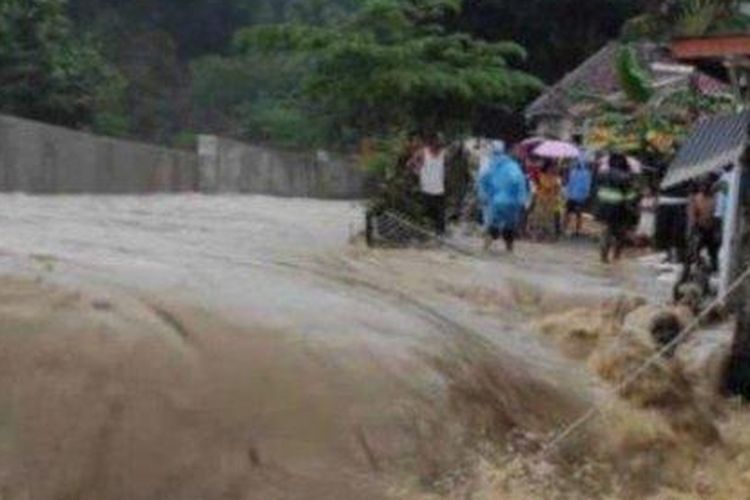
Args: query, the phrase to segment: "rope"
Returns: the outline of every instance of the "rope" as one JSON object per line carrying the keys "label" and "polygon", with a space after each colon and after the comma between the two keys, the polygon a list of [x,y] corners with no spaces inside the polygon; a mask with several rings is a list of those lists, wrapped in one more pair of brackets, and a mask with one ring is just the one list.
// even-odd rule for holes
{"label": "rope", "polygon": [[[622,382],[615,387],[614,392],[619,393],[636,381],[665,355],[696,330],[714,309],[723,304],[725,299],[734,293],[750,275],[750,267],[735,280],[725,293],[714,300],[686,327],[672,340],[644,362],[639,368],[635,370]],[[574,422],[560,432],[542,448],[541,457],[547,457],[566,440],[601,412],[606,402],[598,405],[594,405],[591,409]]]}
{"label": "rope", "polygon": [[400,215],[390,211],[386,211],[384,215],[432,240],[445,247],[467,256],[480,260],[483,259],[471,249],[445,239]]}
{"label": "rope", "polygon": [[[725,292],[717,297],[687,326],[673,339],[645,361],[640,367],[635,370],[623,381],[614,388],[614,394],[619,393],[638,380],[645,372],[656,364],[662,357],[673,349],[695,331],[712,312],[724,303],[725,299],[733,294],[750,276],[750,268],[748,268],[729,286]],[[607,401],[594,405],[584,414],[571,424],[557,433],[555,437],[542,447],[540,454],[541,458],[546,458],[565,441],[602,412]],[[395,214],[388,212],[387,214],[399,222],[413,228],[424,235],[436,240],[441,244],[465,255],[479,259],[481,258],[472,251],[438,237],[429,231]]]}

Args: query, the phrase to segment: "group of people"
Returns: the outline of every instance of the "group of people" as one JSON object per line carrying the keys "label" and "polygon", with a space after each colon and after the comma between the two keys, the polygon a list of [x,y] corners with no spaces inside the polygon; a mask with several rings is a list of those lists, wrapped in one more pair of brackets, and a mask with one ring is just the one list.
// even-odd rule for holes
{"label": "group of people", "polygon": [[485,247],[489,249],[497,234],[502,234],[508,250],[512,251],[513,241],[518,233],[528,235],[531,239],[559,238],[566,230],[573,236],[581,236],[584,212],[591,210],[603,225],[601,240],[601,260],[608,263],[611,257],[619,259],[628,237],[640,220],[639,201],[636,177],[626,157],[615,153],[609,155],[599,162],[591,162],[585,152],[564,166],[560,161],[530,157],[520,162],[506,152],[503,144],[495,141],[489,168],[479,172],[477,185],[479,202],[483,207],[483,221],[485,232]]}
{"label": "group of people", "polygon": [[708,255],[708,266],[712,273],[719,269],[719,255],[723,242],[723,232],[724,220],[727,214],[727,200],[733,166],[728,164],[720,172],[709,174],[688,185],[679,186],[662,196],[659,201],[660,208],[657,220],[657,245],[668,252],[671,261],[683,263],[698,263],[704,253]]}
{"label": "group of people", "polygon": [[[502,239],[510,252],[518,236],[523,235],[535,240],[556,239],[569,229],[574,236],[582,234],[583,214],[591,205],[597,177],[594,166],[583,151],[580,157],[565,165],[558,161],[511,152],[502,141],[489,141],[480,144],[474,153],[475,164],[472,170],[473,188],[464,201],[464,218],[478,221],[483,230],[486,250],[490,248],[495,240]],[[430,136],[414,151],[410,165],[418,174],[420,195],[424,213],[433,223],[435,232],[440,236],[446,233],[446,165],[448,150],[442,146],[437,136]],[[612,240],[616,248],[620,248],[621,231],[615,208],[602,215],[605,219],[613,221]],[[610,197],[620,187],[614,184],[600,193],[609,193],[609,198],[602,200],[609,205],[616,205]],[[616,175],[618,155],[612,155],[609,162],[615,165],[608,179]]]}
{"label": "group of people", "polygon": [[[723,176],[714,175],[696,184],[691,195],[682,199],[665,195],[657,196],[650,179],[631,163],[632,159],[618,153],[591,155],[582,148],[578,158],[563,161],[538,157],[517,147],[511,150],[501,141],[486,141],[475,145],[475,165],[471,170],[472,188],[462,199],[462,217],[467,221],[478,222],[484,235],[485,248],[489,250],[495,241],[502,239],[508,251],[513,251],[515,241],[520,235],[535,240],[554,240],[566,233],[576,237],[583,232],[584,213],[592,213],[601,224],[600,255],[602,262],[619,259],[627,244],[653,244],[664,251],[676,246],[679,262],[704,251],[708,254],[711,269],[718,269],[719,250],[721,246],[721,221],[726,203],[726,168]],[[423,213],[431,220],[438,235],[444,235],[446,230],[446,165],[449,153],[436,136],[431,136],[414,151],[410,164],[418,175]]]}

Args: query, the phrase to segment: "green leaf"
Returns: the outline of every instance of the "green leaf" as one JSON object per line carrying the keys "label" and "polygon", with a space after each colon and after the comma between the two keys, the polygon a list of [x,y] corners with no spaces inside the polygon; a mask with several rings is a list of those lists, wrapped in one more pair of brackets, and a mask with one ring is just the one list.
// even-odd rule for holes
{"label": "green leaf", "polygon": [[630,100],[636,103],[642,104],[648,102],[653,95],[653,89],[650,77],[642,67],[632,46],[627,45],[623,45],[618,52],[616,60],[616,69],[621,88]]}

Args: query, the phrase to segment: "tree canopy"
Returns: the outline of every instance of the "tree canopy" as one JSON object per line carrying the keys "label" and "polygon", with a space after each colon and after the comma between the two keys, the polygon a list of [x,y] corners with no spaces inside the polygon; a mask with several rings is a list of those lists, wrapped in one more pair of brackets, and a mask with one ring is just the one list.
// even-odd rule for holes
{"label": "tree canopy", "polygon": [[624,21],[641,13],[644,0],[464,0],[462,14],[456,21],[461,29],[471,33],[475,36],[489,41],[507,39],[515,40],[528,50],[529,56],[525,68],[548,83],[554,83],[609,41],[618,37]]}
{"label": "tree canopy", "polygon": [[237,49],[246,54],[258,51],[304,54],[311,58],[311,64],[303,82],[305,95],[327,110],[334,110],[338,128],[351,128],[361,135],[383,135],[405,129],[427,129],[453,132],[469,130],[481,107],[492,103],[515,107],[525,102],[531,94],[542,87],[539,80],[513,66],[526,58],[525,49],[512,42],[487,42],[478,40],[468,34],[448,31],[445,20],[460,13],[459,2],[444,0],[367,0],[357,13],[331,27],[295,24],[255,27],[240,31],[236,38]]}
{"label": "tree canopy", "polygon": [[[188,144],[194,132],[210,132],[298,147],[352,143],[366,126],[374,129],[368,133],[381,134],[387,123],[413,125],[406,115],[417,113],[433,122],[462,127],[473,121],[483,133],[497,134],[523,128],[522,116],[514,111],[538,84],[529,74],[551,84],[620,32],[623,22],[642,12],[658,19],[664,1],[650,0],[302,0],[3,0],[0,4],[0,76],[0,110],[57,123],[90,128],[103,133],[173,144]],[[273,30],[313,35],[321,47],[297,45],[286,50],[261,50],[262,40],[246,38],[254,30],[268,37]],[[355,59],[376,69],[371,81],[367,71],[342,70]],[[709,0],[665,0],[669,3]]]}
{"label": "tree canopy", "polygon": [[741,9],[742,5],[748,3],[744,0],[654,0],[647,3],[643,13],[630,20],[625,26],[623,31],[625,38],[630,39],[640,38],[657,39],[663,39],[676,36],[702,36],[712,33],[746,31],[750,26],[750,17]]}
{"label": "tree canopy", "polygon": [[71,24],[65,14],[63,0],[3,0],[0,4],[0,109],[6,112],[59,124],[74,126],[82,126],[92,123],[98,110],[103,110],[112,105],[120,88],[117,74],[101,55],[94,44],[87,38],[74,35]]}

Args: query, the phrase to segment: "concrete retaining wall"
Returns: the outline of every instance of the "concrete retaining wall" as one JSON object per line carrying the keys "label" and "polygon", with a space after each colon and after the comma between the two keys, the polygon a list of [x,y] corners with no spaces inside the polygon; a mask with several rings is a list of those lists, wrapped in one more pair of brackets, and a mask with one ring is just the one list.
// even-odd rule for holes
{"label": "concrete retaining wall", "polygon": [[351,159],[326,154],[322,152],[306,154],[285,152],[246,144],[213,136],[200,136],[198,154],[146,144],[103,137],[23,119],[0,115],[0,191],[38,193],[92,193],[111,194],[198,191],[210,193],[247,193],[302,197],[333,198],[357,198],[364,194],[364,176]]}
{"label": "concrete retaining wall", "polygon": [[20,191],[32,193],[136,193],[188,191],[197,189],[200,183],[198,158],[196,154],[134,142],[101,137],[64,128],[6,116],[0,116],[0,191]]}
{"label": "concrete retaining wall", "polygon": [[274,150],[268,148],[250,145],[214,136],[200,136],[199,141],[199,152],[201,168],[201,190],[208,192],[226,192],[267,194],[280,196],[349,199],[362,197],[364,192],[365,176],[353,159],[320,151],[316,153],[296,153]]}

